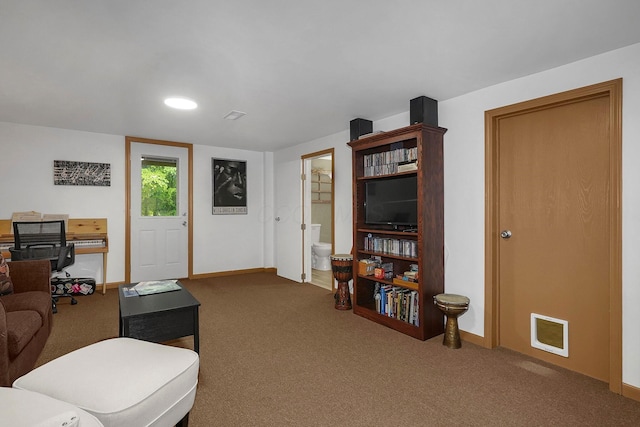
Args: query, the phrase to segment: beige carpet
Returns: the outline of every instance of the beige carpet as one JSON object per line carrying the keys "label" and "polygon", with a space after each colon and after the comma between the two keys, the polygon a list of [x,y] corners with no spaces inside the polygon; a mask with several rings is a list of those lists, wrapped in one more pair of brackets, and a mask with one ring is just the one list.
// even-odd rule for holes
{"label": "beige carpet", "polygon": [[[183,282],[202,304],[200,314],[200,344],[201,366],[197,398],[189,420],[192,426],[436,426],[452,425],[503,426],[640,426],[640,403],[609,392],[606,384],[502,349],[488,350],[466,342],[458,351],[441,346],[441,337],[422,342],[347,312],[335,310],[333,296],[329,291],[310,285],[297,284],[270,274],[251,274]],[[78,305],[72,306],[63,298],[54,319],[54,329],[38,364],[88,344],[118,335],[118,299],[116,290],[109,290],[105,296],[99,294],[78,298]],[[192,338],[183,338],[171,344],[192,348]]]}

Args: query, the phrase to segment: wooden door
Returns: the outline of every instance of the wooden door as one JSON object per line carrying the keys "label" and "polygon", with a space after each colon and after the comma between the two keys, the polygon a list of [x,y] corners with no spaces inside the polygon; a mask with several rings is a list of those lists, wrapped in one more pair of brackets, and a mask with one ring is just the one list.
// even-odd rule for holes
{"label": "wooden door", "polygon": [[[188,278],[192,273],[192,212],[192,172],[191,168],[192,158],[192,148],[190,144],[126,137],[126,146],[128,162],[127,173],[127,232],[126,251],[127,267],[125,273],[127,282],[176,278]],[[175,197],[175,211],[165,212],[142,208],[142,168],[149,165],[175,167],[175,186],[172,193],[167,189],[167,193]]]}
{"label": "wooden door", "polygon": [[[619,307],[620,301],[612,301],[612,294],[616,299],[619,276],[619,260],[615,257],[620,236],[613,235],[618,228],[619,207],[611,192],[619,192],[619,173],[611,138],[612,119],[610,94],[605,91],[588,96],[568,97],[560,101],[509,113],[494,121],[496,171],[494,232],[496,298],[497,344],[502,346],[607,382],[611,379],[612,357],[621,357],[616,353],[612,354],[612,343],[619,340],[610,333],[620,321],[612,318],[612,307]],[[568,358],[531,347],[531,313],[568,321]],[[512,236],[506,238],[499,235],[503,231],[509,231]]]}

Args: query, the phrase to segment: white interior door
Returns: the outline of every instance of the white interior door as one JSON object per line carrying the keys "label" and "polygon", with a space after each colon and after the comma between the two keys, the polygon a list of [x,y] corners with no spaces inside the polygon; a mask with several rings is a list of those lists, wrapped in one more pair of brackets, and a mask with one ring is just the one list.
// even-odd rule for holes
{"label": "white interior door", "polygon": [[276,180],[276,236],[277,248],[276,252],[277,271],[278,275],[297,282],[301,282],[303,269],[302,260],[302,232],[301,228],[302,220],[301,177],[301,160],[295,160],[278,165]]}
{"label": "white interior door", "polygon": [[[188,276],[188,155],[188,149],[183,147],[132,142],[131,147],[131,189],[131,210],[130,214],[131,224],[130,249],[131,247],[131,282],[175,278],[184,278]],[[168,184],[165,197],[175,197],[175,209],[171,210],[150,206],[149,198],[142,195],[142,170],[157,165],[171,167],[175,165],[175,181],[169,182],[161,176],[157,177],[145,175],[147,180],[156,180],[157,186],[163,187]]]}
{"label": "white interior door", "polygon": [[311,165],[312,159],[308,158],[303,160],[303,168],[306,179],[302,181],[303,191],[302,195],[303,199],[303,217],[302,219],[305,227],[302,233],[302,249],[304,280],[306,282],[312,282],[312,251],[311,246],[312,242],[311,237],[311,214],[312,210],[311,201]]}

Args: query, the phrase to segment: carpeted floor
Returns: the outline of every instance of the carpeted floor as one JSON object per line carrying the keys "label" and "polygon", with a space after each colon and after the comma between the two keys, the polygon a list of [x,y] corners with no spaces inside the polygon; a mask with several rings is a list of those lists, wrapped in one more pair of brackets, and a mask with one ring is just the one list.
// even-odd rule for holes
{"label": "carpeted floor", "polygon": [[[201,366],[196,401],[190,417],[191,426],[439,426],[450,425],[483,426],[640,426],[640,403],[609,392],[605,383],[502,349],[489,350],[466,342],[458,351],[441,346],[442,336],[422,342],[347,312],[335,310],[333,296],[329,291],[310,285],[297,284],[270,274],[251,274],[183,282],[202,304],[200,312],[200,346]],[[78,305],[72,306],[63,299],[54,318],[54,329],[38,364],[102,339],[118,336],[118,299],[116,290],[109,290],[106,295],[97,294],[78,298]],[[192,348],[191,337],[174,341],[170,344]]]}

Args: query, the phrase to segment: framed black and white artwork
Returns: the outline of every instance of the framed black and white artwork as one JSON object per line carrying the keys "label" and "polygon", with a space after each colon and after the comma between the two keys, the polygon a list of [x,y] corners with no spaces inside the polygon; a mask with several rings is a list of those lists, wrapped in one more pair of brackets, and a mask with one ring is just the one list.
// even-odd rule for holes
{"label": "framed black and white artwork", "polygon": [[54,185],[89,186],[110,186],[111,180],[111,167],[109,163],[80,162],[70,161],[54,160]]}
{"label": "framed black and white artwork", "polygon": [[247,214],[246,175],[246,161],[212,158],[212,214],[216,215],[233,214]]}

